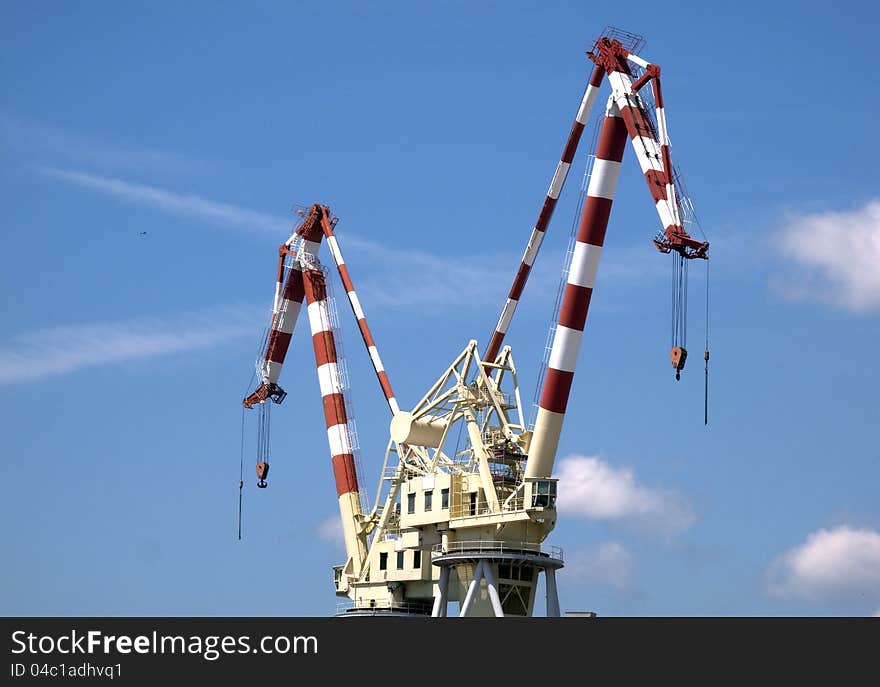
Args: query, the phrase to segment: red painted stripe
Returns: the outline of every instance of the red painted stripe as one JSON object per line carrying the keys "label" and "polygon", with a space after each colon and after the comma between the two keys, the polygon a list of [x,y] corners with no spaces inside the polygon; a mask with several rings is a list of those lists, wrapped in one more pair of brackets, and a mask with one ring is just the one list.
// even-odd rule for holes
{"label": "red painted stripe", "polygon": [[571,164],[572,162],[584,128],[584,125],[575,120],[573,124],[564,150],[560,161]]}
{"label": "red painted stripe", "polygon": [[497,355],[503,341],[505,334],[501,333],[496,330],[491,337],[490,342],[485,354],[484,359],[493,362]]}
{"label": "red painted stripe", "polygon": [[326,284],[323,273],[320,270],[308,269],[303,276],[305,296],[312,298],[309,302],[324,301],[327,299],[327,291]]}
{"label": "red painted stripe", "polygon": [[388,399],[393,398],[394,394],[392,389],[387,375],[384,370],[377,372],[377,376],[379,380],[381,386],[387,400]]}
{"label": "red painted stripe", "polygon": [[652,197],[655,203],[661,200],[667,200],[666,185],[667,179],[665,173],[654,170],[648,170],[644,175]]}
{"label": "red painted stripe", "polygon": [[593,70],[589,83],[592,86],[597,88],[600,86],[605,74],[605,70],[600,65],[596,65]]}
{"label": "red painted stripe", "polygon": [[552,216],[557,200],[547,196],[538,217],[535,227],[538,231],[544,232],[546,229]]}
{"label": "red painted stripe", "polygon": [[338,496],[358,491],[357,476],[353,454],[340,454],[332,457],[332,463],[337,492]]}
{"label": "red painted stripe", "polygon": [[350,277],[349,273],[345,264],[337,266],[345,291],[348,292],[354,291],[354,287]]}
{"label": "red painted stripe", "polygon": [[623,156],[623,152],[626,144],[626,135],[627,129],[625,124],[620,117],[604,117],[596,152],[596,156],[601,159],[620,162]]}
{"label": "red painted stripe", "polygon": [[313,205],[308,216],[301,225],[297,232],[301,234],[305,240],[316,242],[320,242],[323,236],[322,221],[326,208],[318,205]]}
{"label": "red painted stripe", "polygon": [[558,323],[563,326],[583,332],[593,289],[571,284],[566,284],[562,306],[560,311]]}
{"label": "red painted stripe", "polygon": [[508,295],[508,298],[519,301],[529,276],[532,267],[524,262],[521,262],[510,291]]}
{"label": "red painted stripe", "polygon": [[338,362],[334,338],[331,331],[328,330],[312,335],[317,367],[329,363],[336,363]]}
{"label": "red painted stripe", "polygon": [[333,393],[322,397],[322,401],[327,429],[338,424],[347,424],[347,414],[345,405],[344,396],[340,393]]}
{"label": "red painted stripe", "polygon": [[664,170],[667,174],[670,181],[673,177],[673,172],[672,167],[670,150],[668,145],[661,145],[661,153]]}
{"label": "red painted stripe", "polygon": [[548,368],[542,393],[540,407],[553,412],[560,413],[564,413],[566,409],[574,374],[573,372],[561,371],[554,368]]}
{"label": "red painted stripe", "polygon": [[283,295],[285,299],[301,303],[304,297],[304,288],[302,271],[292,267],[288,274]]}
{"label": "red painted stripe", "polygon": [[630,139],[640,136],[657,139],[656,132],[651,121],[647,117],[639,108],[628,105],[620,109],[621,117],[626,124]]}
{"label": "red painted stripe", "polygon": [[594,196],[587,196],[583,209],[578,233],[577,241],[598,246],[603,245],[613,200]]}
{"label": "red painted stripe", "polygon": [[278,330],[271,330],[267,347],[266,359],[278,363],[283,363],[285,359],[290,343],[292,335]]}
{"label": "red painted stripe", "polygon": [[358,320],[358,325],[367,348],[371,347],[376,345],[372,335],[366,323],[365,318],[361,318],[363,319]]}
{"label": "red painted stripe", "polygon": [[632,90],[637,93],[651,78],[651,74],[648,72],[646,72],[634,82],[632,84]]}

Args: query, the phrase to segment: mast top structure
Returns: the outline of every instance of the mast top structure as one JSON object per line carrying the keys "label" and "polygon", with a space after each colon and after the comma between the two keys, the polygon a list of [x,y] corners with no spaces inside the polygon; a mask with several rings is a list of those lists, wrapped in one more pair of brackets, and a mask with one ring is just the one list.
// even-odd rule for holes
{"label": "mast top structure", "polygon": [[[708,243],[692,238],[685,227],[692,212],[671,162],[659,68],[637,56],[645,41],[639,35],[608,28],[587,54],[595,66],[498,323],[485,353],[480,355],[477,340],[471,340],[412,408],[399,408],[334,231],[338,221],[326,205],[312,205],[291,237],[280,246],[271,326],[258,365],[260,384],[243,402],[247,408],[285,400],[278,379],[301,304],[306,301],[348,559],[333,569],[336,594],[348,600],[339,615],[389,614],[446,616],[449,601],[459,601],[461,615],[527,616],[533,613],[539,573],[546,575],[547,615],[560,615],[555,572],[563,566],[562,551],[544,543],[556,524],[557,481],[552,472],[624,149],[628,139],[635,151],[663,227],[653,239],[657,249],[682,261],[707,258]],[[576,239],[563,275],[565,280],[534,426],[526,425],[512,351],[503,343],[603,80],[607,78],[612,90],[603,114]],[[379,484],[371,507],[365,507],[354,422],[326,271],[317,255],[325,239],[392,417]],[[650,82],[654,106],[639,92]]]}

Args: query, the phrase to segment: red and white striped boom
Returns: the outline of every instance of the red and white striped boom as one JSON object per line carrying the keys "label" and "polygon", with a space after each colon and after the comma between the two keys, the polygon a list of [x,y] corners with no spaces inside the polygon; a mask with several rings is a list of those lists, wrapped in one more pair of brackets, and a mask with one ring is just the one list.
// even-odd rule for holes
{"label": "red and white striped boom", "polygon": [[400,410],[375,342],[359,299],[356,293],[350,274],[346,265],[337,239],[333,231],[333,223],[326,215],[322,220],[322,226],[327,243],[344,287],[353,313],[357,322],[361,335],[383,393],[393,415]]}
{"label": "red and white striped boom", "polygon": [[269,401],[281,403],[287,395],[278,383],[302,302],[306,303],[326,424],[326,428],[341,516],[346,549],[355,571],[359,571],[366,555],[366,536],[360,521],[363,516],[357,469],[349,423],[351,416],[346,404],[337,346],[329,310],[325,275],[317,255],[321,242],[325,238],[341,279],[377,378],[392,414],[399,413],[399,407],[334,232],[336,220],[327,206],[314,204],[290,237],[280,248],[272,320],[263,352],[258,362],[260,382],[257,388],[242,401],[246,408]]}
{"label": "red and white striped boom", "polygon": [[[595,160],[586,194],[570,269],[551,346],[549,361],[529,451],[525,472],[526,478],[545,478],[551,475],[576,366],[626,141],[630,139],[655,204],[663,229],[654,239],[655,246],[663,253],[676,252],[684,259],[707,258],[708,243],[695,240],[684,230],[671,159],[663,99],[659,80],[660,68],[627,51],[619,41],[605,37],[598,41],[589,56],[596,66],[590,83],[600,84],[603,75],[607,75],[612,92],[601,126]],[[639,91],[650,80],[652,84],[655,100],[658,134]],[[492,340],[500,343],[510,319],[503,314]],[[644,74],[634,82],[630,62],[644,70]],[[521,266],[514,284],[526,281],[520,275],[529,272]],[[509,296],[504,312],[508,312],[511,300]]]}
{"label": "red and white striped boom", "polygon": [[[276,403],[281,403],[287,395],[278,383],[281,372],[304,297],[302,270],[296,258],[297,252],[291,247],[299,240],[303,243],[298,250],[316,254],[322,235],[320,221],[323,211],[322,206],[314,205],[287,241],[280,245],[272,320],[264,349],[258,362],[260,382],[257,388],[242,401],[245,408],[252,408],[255,404],[271,400]],[[295,258],[287,272],[285,281],[285,263],[289,256]]]}
{"label": "red and white striped boom", "polygon": [[344,540],[347,554],[353,561],[357,571],[366,554],[366,539],[356,520],[362,515],[357,472],[348,422],[349,418],[344,396],[336,345],[327,302],[327,289],[323,272],[316,259],[313,264],[304,270],[303,278],[305,295],[325,419],[332,464],[339,504]]}
{"label": "red and white striped boom", "polygon": [[563,188],[583,131],[589,119],[590,113],[604,75],[604,70],[597,65],[594,69],[578,110],[560,159],[553,176],[543,204],[507,298],[483,359],[490,362],[494,361],[500,349],[539,250],[560,194]]}

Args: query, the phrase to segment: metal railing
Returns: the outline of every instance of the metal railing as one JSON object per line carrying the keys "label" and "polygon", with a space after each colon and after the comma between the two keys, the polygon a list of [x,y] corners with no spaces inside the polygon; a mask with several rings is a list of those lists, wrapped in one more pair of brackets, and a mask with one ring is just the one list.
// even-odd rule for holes
{"label": "metal railing", "polygon": [[432,553],[436,555],[463,553],[477,553],[484,554],[499,553],[516,554],[525,553],[547,557],[563,561],[563,551],[560,547],[531,542],[502,541],[494,540],[473,540],[471,541],[457,541],[437,544],[432,547]]}
{"label": "metal railing", "polygon": [[343,615],[350,612],[373,611],[380,613],[398,612],[424,615],[431,613],[431,607],[429,602],[422,603],[406,602],[384,601],[356,600],[358,601],[339,602],[336,607],[336,615]]}

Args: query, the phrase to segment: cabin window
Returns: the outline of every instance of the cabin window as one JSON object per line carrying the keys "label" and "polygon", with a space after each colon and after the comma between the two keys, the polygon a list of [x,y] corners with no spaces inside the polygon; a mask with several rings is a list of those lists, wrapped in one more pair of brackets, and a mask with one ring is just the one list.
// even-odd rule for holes
{"label": "cabin window", "polygon": [[387,570],[388,556],[387,552],[381,552],[379,555],[379,569],[383,571]]}
{"label": "cabin window", "polygon": [[441,509],[449,509],[449,488],[445,488],[441,490]]}
{"label": "cabin window", "polygon": [[547,507],[551,508],[555,507],[557,482],[549,480],[536,480],[532,485],[532,507]]}
{"label": "cabin window", "polygon": [[424,511],[431,511],[433,506],[433,490],[429,490],[424,492]]}
{"label": "cabin window", "polygon": [[421,570],[421,550],[413,550],[413,568],[417,570]]}
{"label": "cabin window", "polygon": [[401,551],[397,552],[397,569],[400,570],[404,569],[404,551]]}
{"label": "cabin window", "polygon": [[415,493],[409,493],[407,496],[407,514],[415,514],[415,497],[416,497]]}

